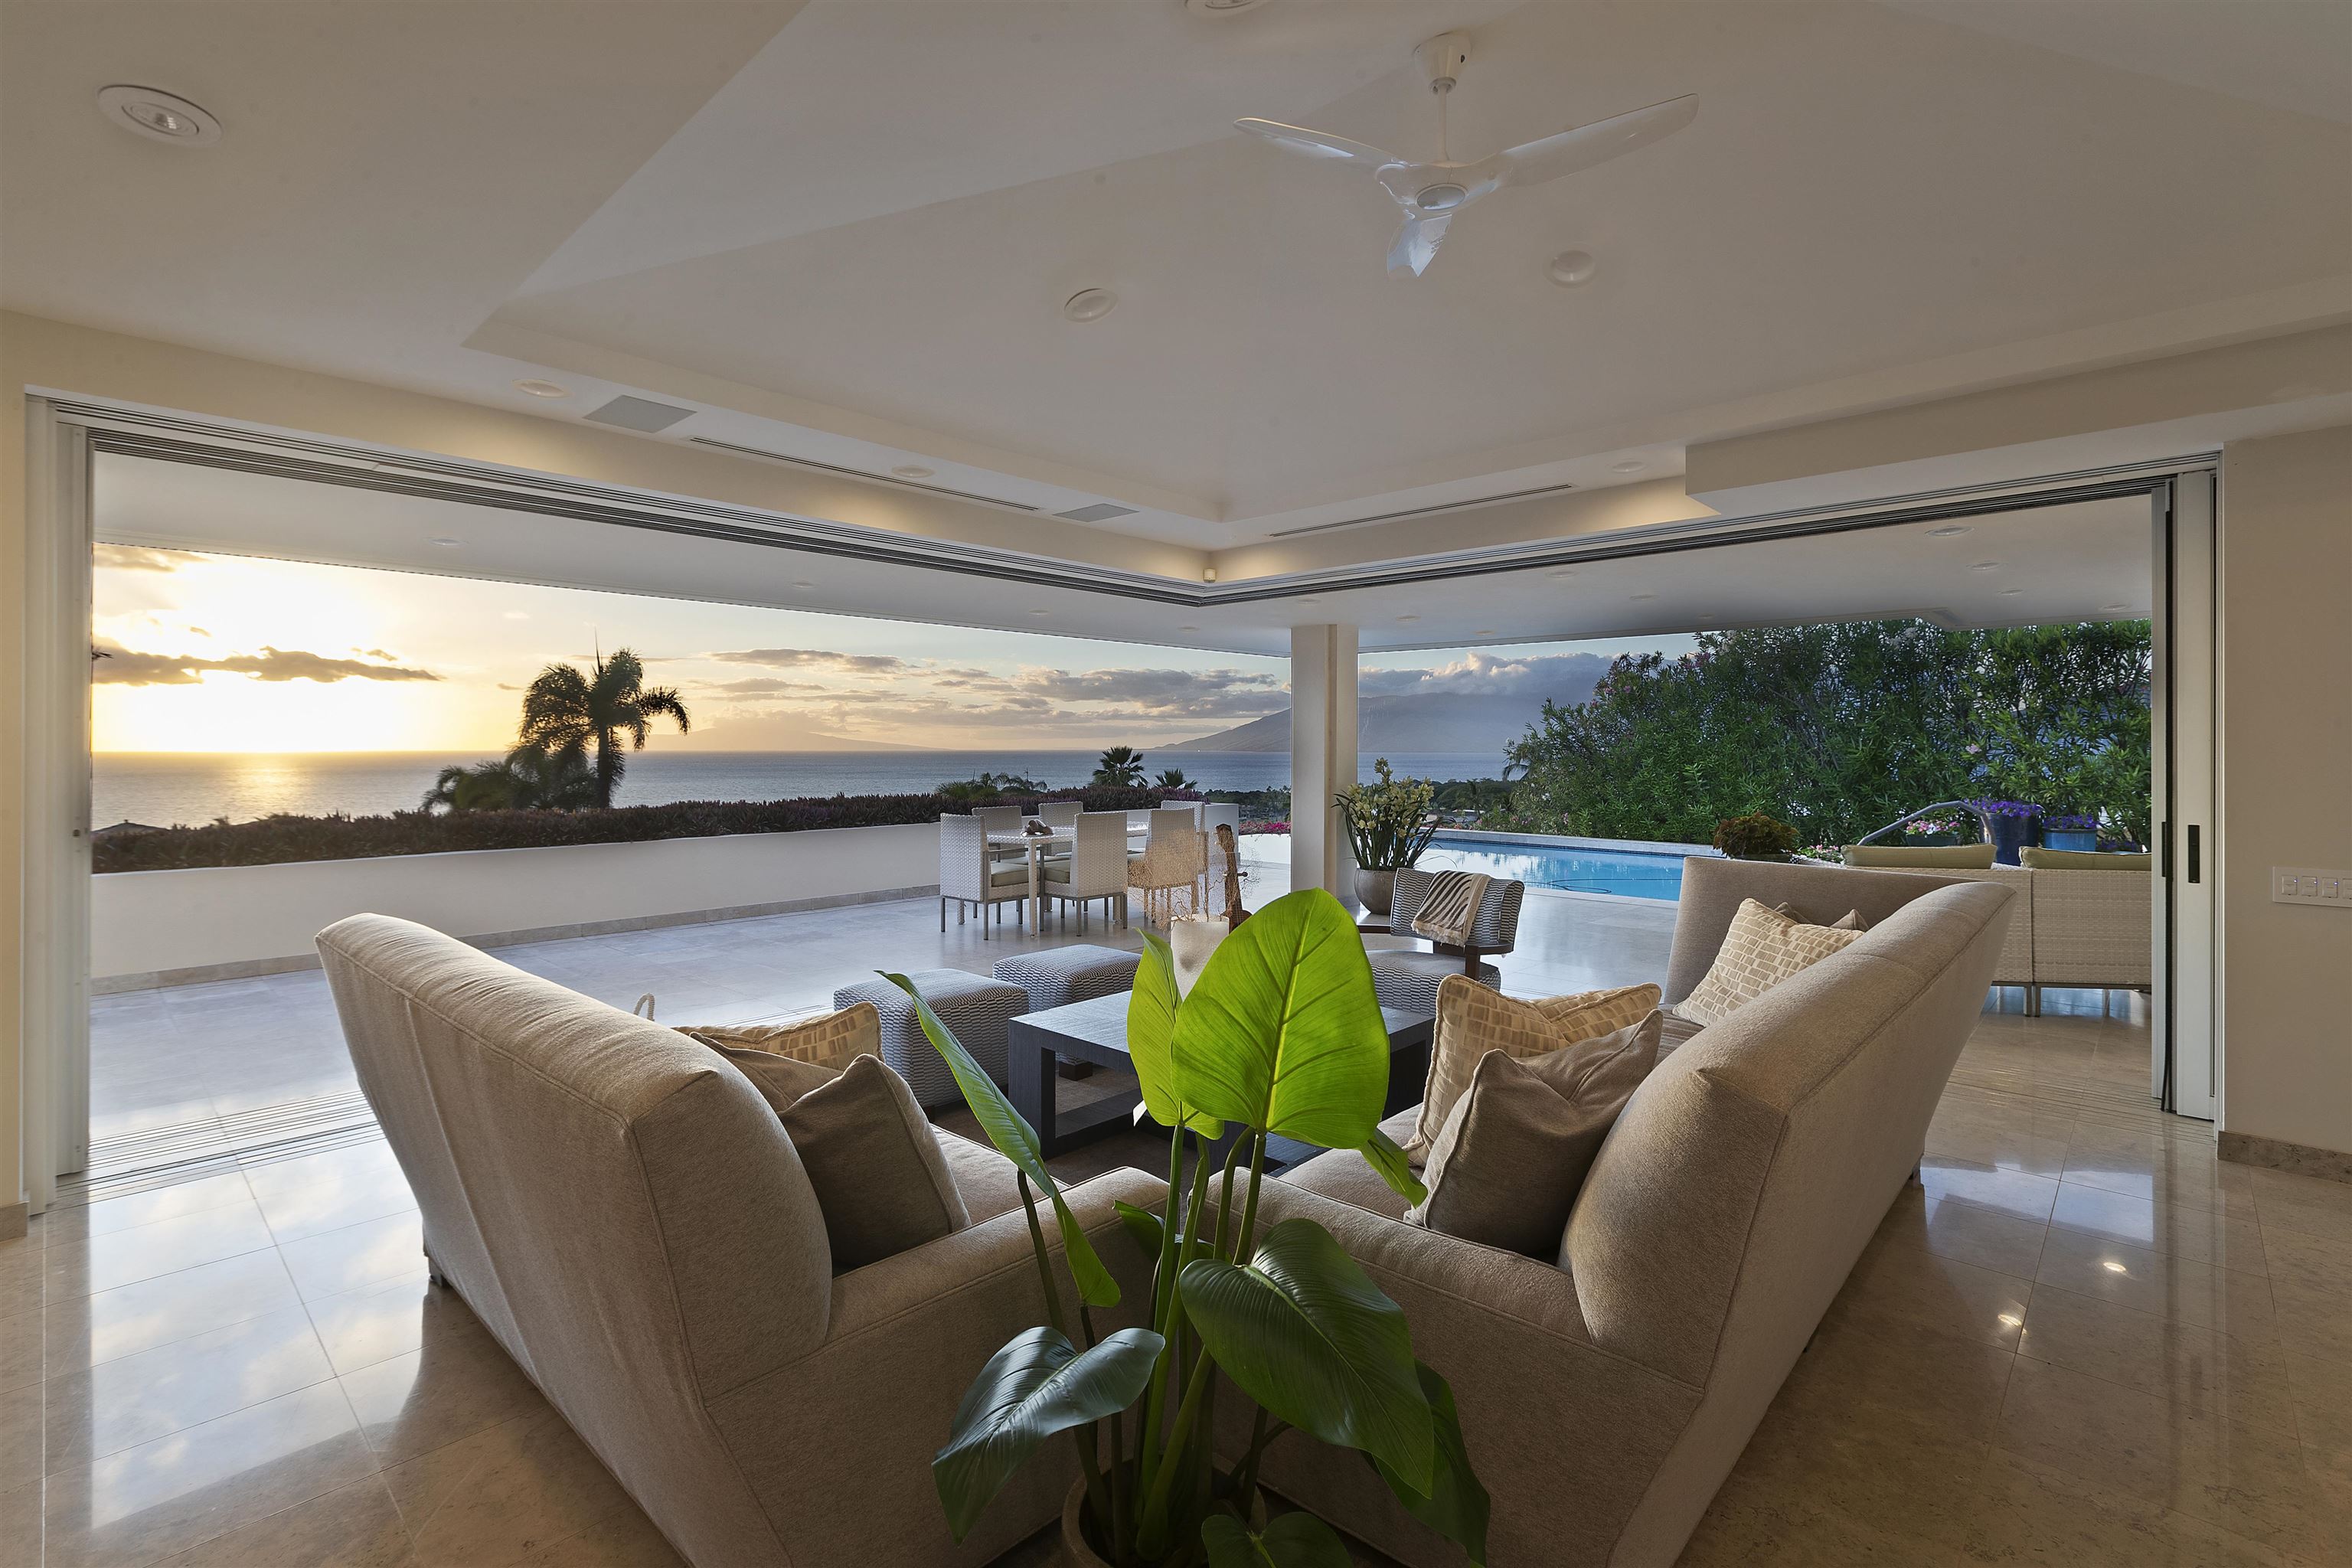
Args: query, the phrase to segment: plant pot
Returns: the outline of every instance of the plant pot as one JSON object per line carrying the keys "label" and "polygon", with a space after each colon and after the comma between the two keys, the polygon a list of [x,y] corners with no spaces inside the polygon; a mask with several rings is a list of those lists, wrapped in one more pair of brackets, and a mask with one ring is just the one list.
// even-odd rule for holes
{"label": "plant pot", "polygon": [[2038,816],[1995,816],[1990,818],[1990,828],[1995,849],[1995,863],[2011,866],[2020,865],[2019,850],[2025,846],[2039,846],[2042,840],[2042,821]]}
{"label": "plant pot", "polygon": [[[1086,1493],[1086,1482],[1081,1479],[1075,1481],[1066,1501],[1062,1515],[1062,1533],[1066,1568],[1111,1568],[1110,1564],[1087,1543],[1080,1522]],[[1265,1492],[1262,1487],[1254,1498],[1251,1511],[1251,1528],[1261,1531],[1265,1528],[1268,1516]]]}
{"label": "plant pot", "polygon": [[2065,851],[2095,851],[2098,847],[2098,832],[2095,829],[2046,829],[2042,837],[2044,846],[2053,849]]}
{"label": "plant pot", "polygon": [[1358,868],[1354,874],[1354,889],[1359,900],[1368,912],[1383,915],[1391,912],[1396,872],[1393,868],[1374,869]]}

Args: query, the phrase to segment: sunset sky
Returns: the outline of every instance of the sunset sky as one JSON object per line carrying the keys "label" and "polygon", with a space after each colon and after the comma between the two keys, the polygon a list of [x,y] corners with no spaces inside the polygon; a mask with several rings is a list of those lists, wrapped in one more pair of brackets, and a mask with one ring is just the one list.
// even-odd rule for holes
{"label": "sunset sky", "polygon": [[[110,656],[95,663],[94,748],[101,752],[501,751],[512,742],[521,688],[551,659],[585,663],[594,648],[633,647],[647,663],[650,681],[677,687],[695,721],[690,738],[663,732],[656,746],[730,751],[824,750],[879,742],[934,749],[1049,749],[1166,742],[1207,733],[1288,707],[1286,660],[505,584],[103,544],[95,553],[94,644]],[[1376,655],[1364,660],[1365,690],[1540,690],[1547,659],[1619,645],[1548,644],[1462,654]],[[1642,643],[1680,652],[1687,637]]]}

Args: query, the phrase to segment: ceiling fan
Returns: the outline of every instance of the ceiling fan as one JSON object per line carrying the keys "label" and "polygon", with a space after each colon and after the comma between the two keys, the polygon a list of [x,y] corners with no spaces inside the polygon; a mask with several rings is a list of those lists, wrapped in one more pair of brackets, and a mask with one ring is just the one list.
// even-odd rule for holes
{"label": "ceiling fan", "polygon": [[1439,160],[1416,163],[1360,142],[1316,131],[1251,117],[1238,120],[1236,127],[1302,155],[1366,166],[1403,210],[1403,221],[1388,252],[1387,268],[1391,279],[1418,278],[1428,268],[1454,216],[1474,201],[1503,186],[1533,184],[1585,170],[1668,135],[1694,122],[1699,103],[1696,95],[1683,96],[1505,150],[1472,163],[1449,161],[1444,105],[1461,69],[1469,60],[1468,35],[1450,32],[1422,44],[1413,53],[1439,101]]}

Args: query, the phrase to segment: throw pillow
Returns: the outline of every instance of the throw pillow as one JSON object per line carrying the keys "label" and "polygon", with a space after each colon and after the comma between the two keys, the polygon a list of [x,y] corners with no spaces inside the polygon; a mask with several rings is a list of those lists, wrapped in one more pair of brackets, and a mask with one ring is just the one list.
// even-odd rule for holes
{"label": "throw pillow", "polygon": [[1788,978],[1861,938],[1863,931],[1805,924],[1750,899],[1741,901],[1708,973],[1677,1006],[1678,1015],[1704,1026],[1714,1024]]}
{"label": "throw pillow", "polygon": [[1499,1049],[1517,1058],[1542,1056],[1638,1022],[1659,1005],[1660,989],[1655,984],[1613,988],[1532,1001],[1507,997],[1464,975],[1448,975],[1439,984],[1430,1059],[1423,1103],[1413,1133],[1403,1146],[1409,1153],[1426,1153],[1451,1110],[1466,1089],[1481,1057]]}
{"label": "throw pillow", "polygon": [[929,1124],[903,1080],[877,1058],[858,1056],[833,1080],[803,1095],[780,1115],[816,1194],[825,1223],[835,1273],[848,1271],[961,1229],[969,1224],[968,1213]]}
{"label": "throw pillow", "polygon": [[1477,1063],[1468,1091],[1454,1104],[1432,1149],[1424,1178],[1428,1197],[1405,1215],[1406,1222],[1473,1241],[1548,1259],[1556,1256],[1578,1195],[1606,1136],[1624,1106],[1658,1061],[1663,1017],[1654,1009],[1643,1021],[1545,1056],[1524,1059],[1491,1050]]}
{"label": "throw pillow", "polygon": [[740,1070],[767,1101],[780,1119],[800,1099],[842,1076],[836,1068],[768,1052],[701,1041]]}
{"label": "throw pillow", "polygon": [[782,1025],[705,1026],[680,1026],[679,1031],[714,1047],[759,1051],[841,1068],[856,1054],[880,1056],[879,1010],[871,1002],[860,1002],[847,1008],[812,1018]]}

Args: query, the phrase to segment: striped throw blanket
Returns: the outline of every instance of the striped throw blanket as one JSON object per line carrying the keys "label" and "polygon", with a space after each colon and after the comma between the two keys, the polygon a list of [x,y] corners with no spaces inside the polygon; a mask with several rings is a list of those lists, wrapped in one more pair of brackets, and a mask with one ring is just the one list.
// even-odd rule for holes
{"label": "striped throw blanket", "polygon": [[1414,933],[1444,945],[1466,946],[1491,879],[1485,874],[1456,871],[1435,872],[1430,893],[1411,921]]}

